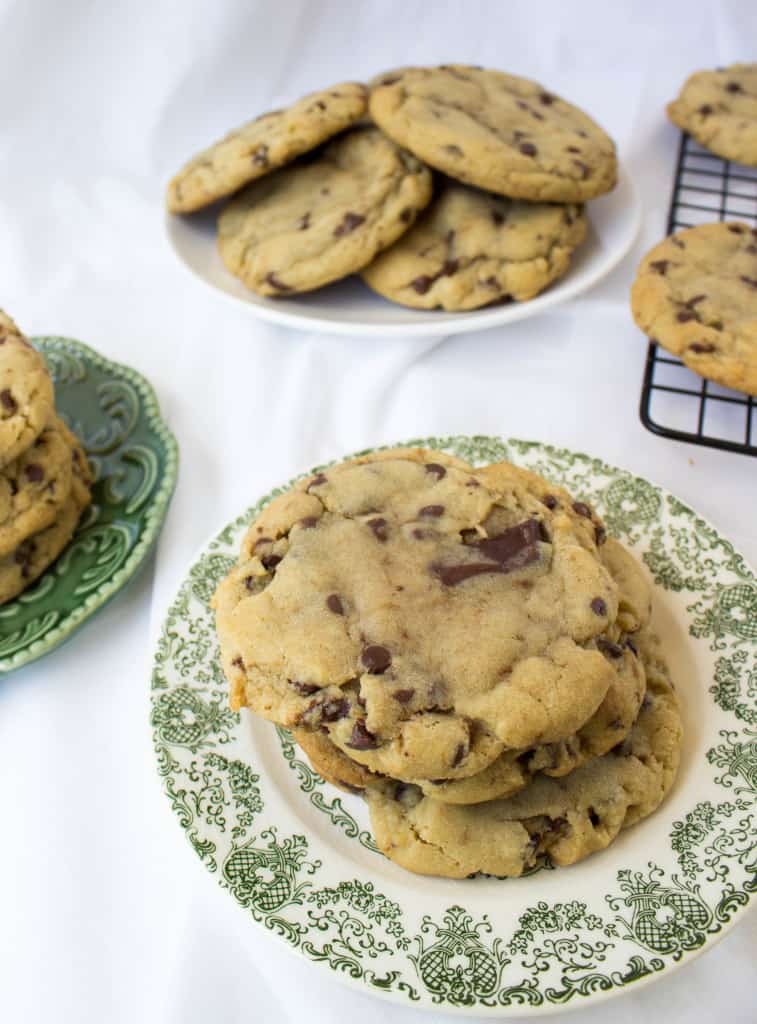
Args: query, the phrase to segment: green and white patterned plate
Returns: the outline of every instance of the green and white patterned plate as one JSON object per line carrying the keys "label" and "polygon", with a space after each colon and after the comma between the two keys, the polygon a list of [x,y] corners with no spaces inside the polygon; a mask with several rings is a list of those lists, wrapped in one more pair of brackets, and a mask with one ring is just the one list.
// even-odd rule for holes
{"label": "green and white patterned plate", "polygon": [[54,380],[57,410],[81,440],[96,476],[92,505],[85,511],[74,538],[57,561],[23,595],[0,607],[0,674],[39,658],[61,643],[129,581],[147,556],[160,531],[176,481],[179,454],[174,436],[161,419],[157,399],[149,383],[133,369],[106,360],[90,348],[74,340],[58,337],[40,337],[31,339],[45,357]]}
{"label": "green and white patterned plate", "polygon": [[152,724],[157,763],[171,806],[197,855],[249,918],[309,959],[365,990],[422,1007],[496,1016],[546,1013],[605,998],[669,973],[717,941],[745,911],[757,887],[757,579],[731,544],[679,500],[652,484],[589,457],[536,443],[483,437],[447,437],[407,442],[447,451],[478,464],[506,459],[533,469],[596,504],[610,531],[636,551],[657,583],[654,622],[663,639],[682,700],[686,735],[680,774],[672,792],[655,815],[622,834],[610,848],[573,867],[538,871],[516,881],[481,877],[461,881],[415,877],[384,859],[373,845],[362,800],[342,794],[317,778],[287,733],[248,714],[234,715],[229,709],[209,602],[218,581],[233,564],[246,524],[279,490],[267,496],[220,532],[194,561],[168,611],[156,647],[152,675]]}

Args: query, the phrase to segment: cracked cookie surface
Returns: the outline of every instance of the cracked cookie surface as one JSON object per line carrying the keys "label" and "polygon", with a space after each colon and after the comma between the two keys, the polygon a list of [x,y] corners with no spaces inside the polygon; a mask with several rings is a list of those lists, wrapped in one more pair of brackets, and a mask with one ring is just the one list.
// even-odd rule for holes
{"label": "cracked cookie surface", "polygon": [[581,202],[609,191],[615,185],[617,169],[615,150],[612,140],[588,115],[533,81],[499,72],[461,65],[451,65],[434,68],[407,68],[385,74],[382,83],[371,90],[369,109],[374,122],[391,137],[433,167],[458,180],[513,198],[562,202]]}
{"label": "cracked cookie surface", "polygon": [[679,127],[690,134],[702,145],[721,157],[757,167],[757,64],[733,64],[722,69],[696,72],[687,79],[679,95],[667,108],[668,117]]}
{"label": "cracked cookie surface", "polygon": [[364,115],[367,103],[367,88],[360,83],[342,83],[310,94],[285,109],[264,114],[234,131],[190,160],[168,184],[166,203],[171,213],[192,212],[232,193],[246,184],[286,164],[347,128]]}
{"label": "cracked cookie surface", "polygon": [[43,358],[21,333],[11,318],[0,310],[0,467],[7,465],[33,443],[54,415],[54,394],[52,380]]}
{"label": "cracked cookie surface", "polygon": [[636,323],[646,334],[674,354],[701,376],[752,395],[757,395],[757,230],[739,222],[720,222],[696,226],[671,236],[653,248],[640,263],[631,293],[631,308]]}
{"label": "cracked cookie surface", "polygon": [[611,660],[595,644],[617,622],[619,589],[598,553],[605,532],[589,507],[532,474],[502,463],[479,471],[437,452],[398,449],[328,468],[275,499],[256,519],[243,542],[240,563],[219,586],[214,601],[223,662],[234,708],[246,706],[283,726],[325,731],[335,746],[365,768],[401,779],[465,778],[483,770],[506,750],[556,743],[578,732],[603,704],[616,673]]}
{"label": "cracked cookie surface", "polygon": [[524,202],[482,192],[447,179],[437,185],[434,200],[412,228],[361,272],[364,280],[375,292],[403,305],[425,309],[440,308],[450,311],[474,309],[498,301],[531,299],[567,271],[573,252],[586,235],[586,219],[582,206]]}
{"label": "cracked cookie surface", "polygon": [[250,288],[262,295],[281,296],[311,290],[360,270],[411,226],[419,212],[431,199],[432,184],[430,171],[374,128],[353,130],[328,144],[314,159],[285,169],[251,185],[230,202],[219,217],[219,250],[226,267]]}
{"label": "cracked cookie surface", "polygon": [[665,797],[675,778],[680,757],[682,729],[678,702],[655,640],[649,634],[640,636],[640,652],[646,668],[648,690],[637,719],[628,737],[610,752],[587,763],[561,780],[540,776],[513,797],[465,806],[448,805],[427,797],[415,786],[392,782],[366,790],[373,834],[380,849],[389,859],[416,873],[461,878],[480,872],[498,876],[517,877],[546,858],[556,865],[570,865],[608,846],[622,829],[630,826],[652,813]]}

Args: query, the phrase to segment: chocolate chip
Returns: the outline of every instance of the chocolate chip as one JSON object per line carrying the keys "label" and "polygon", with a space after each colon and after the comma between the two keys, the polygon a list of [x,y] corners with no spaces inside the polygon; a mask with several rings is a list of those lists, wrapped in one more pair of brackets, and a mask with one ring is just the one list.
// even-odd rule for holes
{"label": "chocolate chip", "polygon": [[612,642],[602,637],[598,637],[596,640],[597,647],[602,653],[611,658],[616,659],[622,658],[623,654],[623,648],[618,644]]}
{"label": "chocolate chip", "polygon": [[607,616],[607,606],[605,601],[600,597],[596,597],[590,602],[590,606],[593,612],[599,616]]}
{"label": "chocolate chip", "polygon": [[344,610],[342,602],[338,594],[329,594],[326,600],[326,605],[331,612],[337,615],[344,615]]}
{"label": "chocolate chip", "polygon": [[318,518],[314,516],[308,516],[299,520],[299,526],[304,529],[311,529],[315,527],[318,522]]}
{"label": "chocolate chip", "polygon": [[546,92],[542,92],[539,96],[540,102],[545,105],[551,105],[554,101],[554,97]]}
{"label": "chocolate chip", "polygon": [[273,539],[269,537],[259,537],[255,544],[253,548],[253,552],[257,552],[258,548],[264,545],[273,544]]}
{"label": "chocolate chip", "polygon": [[413,538],[417,540],[424,540],[437,535],[436,534],[435,531],[418,528],[414,528],[411,532]]}
{"label": "chocolate chip", "polygon": [[242,660],[241,656],[235,656],[231,662],[232,666],[242,669],[244,668],[243,660]]}
{"label": "chocolate chip", "polygon": [[650,262],[650,268],[661,275],[665,275],[668,267],[671,261],[664,259]]}
{"label": "chocolate chip", "polygon": [[698,108],[698,112],[701,116],[706,117],[713,113],[713,108],[709,104],[705,104]]}
{"label": "chocolate chip", "polygon": [[752,288],[757,289],[757,279],[748,277],[741,274],[740,280],[747,285]]}
{"label": "chocolate chip", "polygon": [[321,110],[326,110],[326,105],[323,101],[319,100],[313,105],[317,108]]}
{"label": "chocolate chip", "polygon": [[371,529],[378,541],[385,542],[388,538],[388,525],[386,519],[378,517],[367,521],[367,526]]}
{"label": "chocolate chip", "polygon": [[0,393],[0,401],[6,410],[11,413],[15,413],[19,406],[8,388],[1,390]]}
{"label": "chocolate chip", "polygon": [[579,147],[573,146],[568,146],[565,151],[578,154],[582,152],[582,151]]}
{"label": "chocolate chip", "polygon": [[710,353],[716,351],[716,347],[710,343],[694,342],[687,347],[689,351],[700,354]]}
{"label": "chocolate chip", "polygon": [[589,820],[593,827],[599,826],[600,822],[600,817],[596,813],[593,808],[590,808],[588,812]]}
{"label": "chocolate chip", "polygon": [[685,306],[688,308],[692,308],[702,301],[706,299],[706,294],[699,294],[686,301]]}
{"label": "chocolate chip", "polygon": [[466,744],[460,743],[456,749],[452,762],[452,767],[455,768],[460,764],[468,752]]}
{"label": "chocolate chip", "polygon": [[549,494],[542,497],[541,501],[548,509],[553,510],[560,506],[557,498]]}
{"label": "chocolate chip", "polygon": [[441,276],[453,276],[459,268],[459,261],[454,259],[445,261],[441,272]]}
{"label": "chocolate chip", "polygon": [[350,702],[345,698],[334,698],[324,702],[321,708],[321,720],[330,723],[341,719],[347,716],[350,711]]}
{"label": "chocolate chip", "polygon": [[342,237],[352,232],[365,221],[365,217],[352,212],[347,212],[344,217],[341,223],[335,228],[333,233],[335,237]]}
{"label": "chocolate chip", "polygon": [[429,474],[436,476],[439,481],[446,475],[446,468],[440,464],[434,463],[427,463],[424,468]]}
{"label": "chocolate chip", "polygon": [[676,319],[679,323],[683,323],[698,319],[696,315],[693,311],[683,310],[676,313]]}
{"label": "chocolate chip", "polygon": [[427,275],[421,275],[410,282],[412,288],[419,294],[426,294],[436,279],[437,278]]}
{"label": "chocolate chip", "polygon": [[609,728],[614,730],[618,730],[624,728],[624,723],[621,719],[617,718],[612,720],[609,724]]}
{"label": "chocolate chip", "polygon": [[625,643],[626,647],[630,649],[634,655],[638,656],[638,650],[633,640],[629,637],[625,637]]}
{"label": "chocolate chip", "polygon": [[307,486],[308,493],[313,487],[319,486],[327,482],[327,478],[325,474],[320,472],[314,476]]}
{"label": "chocolate chip", "polygon": [[271,553],[273,554],[266,555],[261,558],[261,563],[266,570],[271,571],[282,561],[282,556]]}
{"label": "chocolate chip", "polygon": [[384,673],[392,663],[391,655],[389,651],[386,647],[375,644],[369,644],[364,647],[361,652],[361,661],[363,665],[371,674],[380,675]]}
{"label": "chocolate chip", "polygon": [[310,212],[306,212],[300,219],[298,223],[298,230],[305,230],[309,228],[310,224]]}
{"label": "chocolate chip", "polygon": [[445,151],[454,156],[459,157],[463,156],[463,151],[458,145],[451,144],[444,147]]}
{"label": "chocolate chip", "polygon": [[742,86],[737,82],[728,82],[725,87],[729,93],[738,93],[743,92]]}
{"label": "chocolate chip", "polygon": [[361,750],[375,749],[379,745],[375,736],[366,727],[362,720],[357,720],[354,724],[350,739],[346,745],[354,749]]}
{"label": "chocolate chip", "polygon": [[524,142],[519,147],[519,151],[524,155],[532,157],[536,156],[537,152],[537,147],[533,144],[529,142]]}
{"label": "chocolate chip", "polygon": [[595,543],[600,546],[605,543],[607,538],[607,534],[606,530],[603,526],[599,525],[595,525]]}
{"label": "chocolate chip", "polygon": [[396,83],[401,80],[401,76],[389,76],[381,79],[379,84],[383,86],[388,86]]}
{"label": "chocolate chip", "polygon": [[728,230],[735,234],[744,234],[744,228],[740,225],[736,224],[728,225]]}
{"label": "chocolate chip", "polygon": [[310,696],[319,690],[318,686],[314,684],[310,684],[294,680],[288,680],[289,684],[300,694],[303,696]]}
{"label": "chocolate chip", "polygon": [[574,159],[573,164],[577,166],[581,172],[581,176],[582,180],[587,179],[590,175],[590,169],[588,165],[580,160]]}
{"label": "chocolate chip", "polygon": [[498,210],[494,209],[491,212],[491,218],[495,226],[501,226],[505,221],[505,217],[504,213]]}
{"label": "chocolate chip", "polygon": [[437,518],[443,515],[445,510],[444,505],[429,505],[420,509],[418,515],[421,517],[433,517]]}
{"label": "chocolate chip", "polygon": [[415,689],[401,689],[393,692],[392,697],[401,704],[406,704],[412,699],[415,693]]}
{"label": "chocolate chip", "polygon": [[477,547],[490,561],[478,563],[467,563],[460,565],[432,565],[431,569],[444,585],[454,586],[473,576],[489,573],[498,573],[505,574],[524,567],[539,558],[538,542],[541,537],[541,524],[536,519],[531,519],[509,528],[496,536],[475,541],[471,546]]}
{"label": "chocolate chip", "polygon": [[572,503],[572,508],[575,513],[586,518],[591,518],[591,511],[588,505],[583,502],[577,501]]}
{"label": "chocolate chip", "polygon": [[42,466],[38,464],[32,463],[26,465],[24,470],[26,478],[31,482],[37,483],[42,481],[44,478],[44,471]]}
{"label": "chocolate chip", "polygon": [[404,223],[408,223],[412,220],[414,212],[413,208],[407,207],[402,210],[400,214],[400,220]]}
{"label": "chocolate chip", "polygon": [[286,292],[292,290],[290,286],[284,283],[272,272],[270,272],[265,279],[270,286],[280,291]]}
{"label": "chocolate chip", "polygon": [[680,249],[685,249],[685,242],[675,235],[670,237],[670,242]]}
{"label": "chocolate chip", "polygon": [[256,148],[253,154],[253,164],[257,166],[268,167],[269,165],[268,146],[265,144],[259,144]]}
{"label": "chocolate chip", "polygon": [[244,580],[245,586],[248,591],[253,592],[257,587],[257,578],[249,574]]}

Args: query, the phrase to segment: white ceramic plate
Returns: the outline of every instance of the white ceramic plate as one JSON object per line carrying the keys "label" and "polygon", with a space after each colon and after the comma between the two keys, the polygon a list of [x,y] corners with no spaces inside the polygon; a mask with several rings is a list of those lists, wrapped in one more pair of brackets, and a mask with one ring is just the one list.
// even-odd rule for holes
{"label": "white ceramic plate", "polygon": [[536,314],[587,290],[613,269],[626,254],[635,240],[640,224],[641,206],[637,191],[628,176],[621,170],[618,184],[612,192],[587,204],[590,226],[586,240],[576,253],[568,273],[539,296],[527,302],[499,305],[463,313],[411,310],[388,301],[371,291],[358,277],[354,276],[314,292],[291,298],[270,299],[256,295],[225,269],[218,254],[216,242],[216,223],[220,204],[186,217],[166,214],[166,229],[169,240],[178,258],[192,273],[224,295],[245,303],[252,313],[268,321],[302,330],[366,336],[413,336],[454,334],[507,324]]}
{"label": "white ceramic plate", "polygon": [[648,482],[583,455],[530,442],[456,437],[416,440],[411,443],[448,451],[476,464],[506,459],[534,469],[596,505],[610,531],[634,549],[656,581],[653,623],[661,636],[682,702],[685,736],[680,773],[667,799],[651,817],[622,833],[609,848],[572,867],[538,871],[520,879],[473,878],[460,881],[413,876],[375,851],[363,802],[321,781],[286,732],[250,715],[230,712],[208,600],[233,563],[248,522],[273,495],[264,498],[218,534],[192,563],[167,613],[153,658],[152,723],[157,762],[171,806],[196,853],[250,920],[344,982],[421,1007],[492,1016],[543,1014],[594,1002],[664,976],[712,945],[741,917],[757,889],[757,579],[728,541],[676,498]]}

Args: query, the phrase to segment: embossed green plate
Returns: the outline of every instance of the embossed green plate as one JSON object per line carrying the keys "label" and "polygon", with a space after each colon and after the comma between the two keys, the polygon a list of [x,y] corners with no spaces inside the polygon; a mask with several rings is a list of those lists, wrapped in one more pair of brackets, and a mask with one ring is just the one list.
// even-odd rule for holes
{"label": "embossed green plate", "polygon": [[668,798],[653,816],[621,834],[611,848],[569,868],[542,870],[515,881],[481,877],[461,881],[416,877],[387,861],[374,848],[363,803],[332,788],[313,773],[287,733],[246,713],[229,712],[209,602],[217,583],[234,562],[246,524],[279,490],[263,499],[220,532],[194,561],[169,608],[155,650],[152,677],[152,725],[158,768],[173,810],[198,856],[249,918],[306,957],[364,990],[423,1007],[490,1016],[540,1014],[594,1002],[663,976],[705,950],[742,916],[757,888],[757,580],[741,556],[704,520],[666,491],[596,459],[536,443],[483,437],[420,438],[406,443],[448,451],[476,464],[506,459],[535,470],[596,504],[611,532],[634,549],[656,582],[654,614],[682,700],[686,733],[680,774]]}
{"label": "embossed green plate", "polygon": [[0,674],[15,669],[49,652],[67,638],[129,581],[147,556],[161,528],[176,481],[179,451],[174,437],[160,417],[157,399],[149,383],[134,370],[107,360],[77,341],[59,337],[41,337],[31,339],[44,355],[54,379],[57,411],[80,437],[95,474],[92,505],[85,512],[74,537],[59,559],[22,596],[0,607]]}

